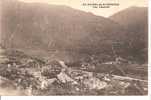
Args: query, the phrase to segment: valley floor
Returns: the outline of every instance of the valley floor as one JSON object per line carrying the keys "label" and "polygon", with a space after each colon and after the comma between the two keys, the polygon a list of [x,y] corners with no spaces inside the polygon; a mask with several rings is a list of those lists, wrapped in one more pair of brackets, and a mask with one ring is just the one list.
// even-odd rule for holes
{"label": "valley floor", "polygon": [[86,62],[82,62],[82,64],[76,67],[71,65],[65,64],[65,62],[60,60],[48,60],[42,58],[38,58],[27,55],[22,52],[16,51],[11,51],[11,52],[1,50],[0,63],[0,95],[40,95],[44,96],[53,95],[147,95],[148,93],[147,67],[144,67],[144,65],[134,64],[97,64],[97,66],[90,64],[83,64]]}

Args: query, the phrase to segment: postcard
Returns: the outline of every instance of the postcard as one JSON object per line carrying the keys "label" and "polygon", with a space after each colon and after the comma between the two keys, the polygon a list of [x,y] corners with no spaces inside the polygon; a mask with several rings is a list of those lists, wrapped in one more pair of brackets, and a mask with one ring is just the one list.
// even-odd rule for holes
{"label": "postcard", "polygon": [[3,96],[147,96],[148,94],[148,0],[0,0],[0,95]]}

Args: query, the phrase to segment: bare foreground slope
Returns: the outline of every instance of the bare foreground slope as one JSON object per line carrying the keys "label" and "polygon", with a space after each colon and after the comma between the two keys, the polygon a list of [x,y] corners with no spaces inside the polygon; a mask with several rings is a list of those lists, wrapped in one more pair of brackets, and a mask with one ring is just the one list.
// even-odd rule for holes
{"label": "bare foreground slope", "polygon": [[[148,69],[147,62],[148,64],[147,49],[147,15],[146,8],[132,7],[118,13],[108,18],[106,18],[81,11],[64,6],[60,6],[37,3],[25,3],[14,0],[3,0],[2,3],[1,27],[0,60],[0,95],[148,95]],[[133,12],[137,12],[137,19],[140,21],[134,21],[135,16],[130,16]],[[124,18],[121,16],[129,16]],[[135,30],[139,27],[140,30]]]}

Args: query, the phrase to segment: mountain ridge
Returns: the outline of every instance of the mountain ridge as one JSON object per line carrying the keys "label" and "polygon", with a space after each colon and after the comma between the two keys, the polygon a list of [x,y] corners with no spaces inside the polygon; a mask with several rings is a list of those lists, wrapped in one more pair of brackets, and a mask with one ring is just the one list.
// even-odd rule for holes
{"label": "mountain ridge", "polygon": [[[121,43],[123,45],[116,51],[120,51],[120,55],[128,56],[132,54],[131,50],[135,49],[129,47],[129,43],[130,39],[134,40],[134,39],[130,38],[131,34],[136,34],[135,32],[129,31],[122,26],[121,26],[119,22],[115,21],[112,19],[104,18],[106,17],[97,16],[91,13],[78,10],[68,7],[45,4],[37,3],[33,3],[15,2],[15,0],[14,0],[14,4],[8,3],[5,2],[3,6],[2,27],[3,36],[2,34],[3,42],[3,46],[4,44],[6,48],[18,48],[36,50],[36,49],[49,50],[54,49],[54,50],[78,52],[82,53],[95,54],[102,53],[113,56],[113,50],[112,48],[114,43],[117,42]],[[134,45],[138,43],[134,41]],[[139,51],[140,47],[136,49]]]}

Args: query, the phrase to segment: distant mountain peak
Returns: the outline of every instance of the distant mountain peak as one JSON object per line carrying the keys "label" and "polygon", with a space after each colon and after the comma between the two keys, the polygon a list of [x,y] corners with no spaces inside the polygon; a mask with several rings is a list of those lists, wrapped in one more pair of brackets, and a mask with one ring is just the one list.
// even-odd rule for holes
{"label": "distant mountain peak", "polygon": [[[128,20],[124,18],[120,18],[121,23],[117,20],[113,20],[112,18],[108,19],[101,16],[97,16],[91,13],[78,10],[70,7],[38,3],[26,3],[22,2],[12,3],[8,2],[3,6],[2,23],[2,31],[3,45],[7,48],[17,48],[27,50],[52,50],[50,49],[56,50],[72,52],[93,53],[103,53],[112,55],[113,53],[112,49],[112,45],[114,41],[119,41],[123,43],[129,43],[129,35],[132,32],[127,30],[121,24],[129,22],[129,18]],[[144,19],[145,14],[141,14],[139,17],[137,16],[130,20],[132,22],[133,28],[141,23],[141,24],[144,22],[139,22],[136,18],[140,19]],[[137,15],[137,12],[128,15],[126,14],[127,18],[131,15]],[[125,48],[123,55],[129,53]],[[122,12],[116,13],[120,15],[124,12]],[[138,23],[134,22],[137,21]],[[143,26],[138,26],[141,27]],[[141,29],[144,30],[146,29]]]}

